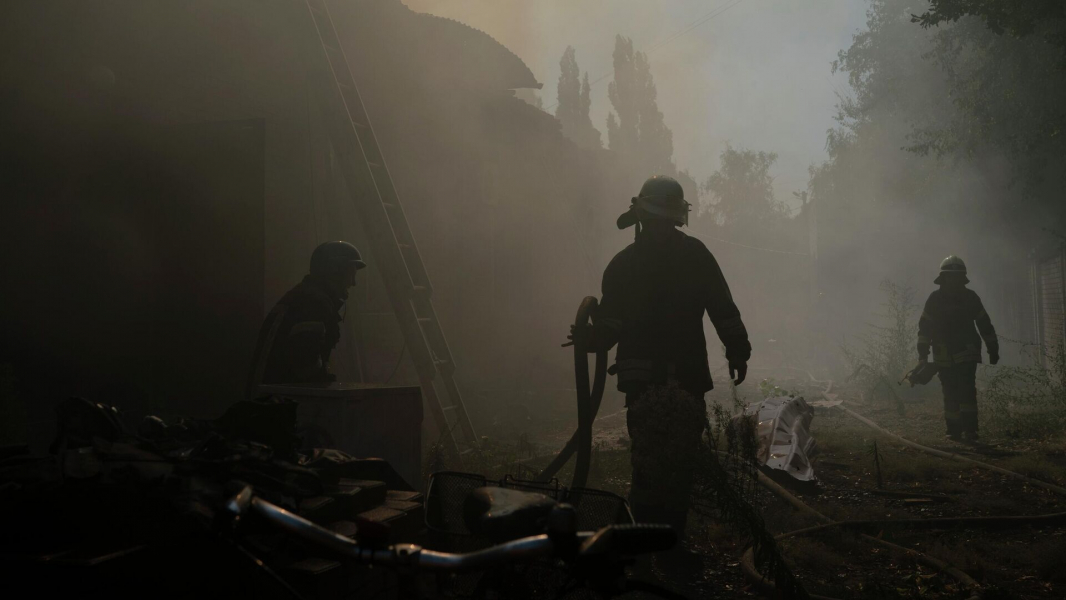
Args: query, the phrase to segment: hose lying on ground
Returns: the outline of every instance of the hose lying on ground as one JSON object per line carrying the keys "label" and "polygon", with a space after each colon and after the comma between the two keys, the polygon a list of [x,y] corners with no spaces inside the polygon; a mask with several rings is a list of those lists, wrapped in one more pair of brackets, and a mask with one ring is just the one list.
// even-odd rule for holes
{"label": "hose lying on ground", "polygon": [[884,429],[869,419],[841,405],[838,405],[845,413],[860,421],[881,433],[905,445],[933,455],[970,464],[999,473],[1008,477],[1025,482],[1031,485],[1045,489],[1066,497],[1066,488],[1040,480],[987,463],[956,454],[921,445]]}
{"label": "hose lying on ground", "polygon": [[896,528],[912,529],[921,528],[944,528],[961,526],[989,528],[1022,526],[1027,525],[1055,525],[1066,524],[1066,512],[1039,515],[950,517],[940,518],[910,519],[853,520],[835,521],[790,532],[775,537],[777,540],[833,528],[861,529],[866,528],[875,528],[879,529]]}
{"label": "hose lying on ground", "polygon": [[[1012,526],[1032,524],[1058,524],[1066,522],[1066,513],[1026,516],[938,518],[930,519],[903,519],[892,521],[847,521],[833,522],[807,505],[763,474],[758,472],[759,483],[798,509],[823,521],[822,525],[810,527],[776,536],[775,541],[835,527],[864,527],[868,526],[893,527],[983,526]],[[837,405],[846,413],[888,437],[915,449],[937,456],[975,465],[1062,495],[1066,495],[1066,488],[1036,479],[993,465],[919,444],[886,430],[867,418],[843,406]],[[912,556],[918,561],[950,575],[979,594],[977,582],[963,572],[940,560],[868,535],[861,534],[863,538],[902,553]],[[742,556],[741,566],[749,580],[764,593],[773,594],[775,585],[761,576],[754,565],[753,550],[749,547]],[[829,384],[821,395],[829,401],[828,394],[833,385],[832,381],[820,381],[807,371],[810,380]]]}
{"label": "hose lying on ground", "polygon": [[[947,452],[919,444],[887,430],[865,417],[840,404],[836,406],[846,413],[881,433],[905,445],[933,455],[975,465],[1053,492],[1060,495],[1066,496],[1066,488],[1040,480],[1000,467],[953,453]],[[812,382],[828,384],[826,389],[820,395],[827,400],[831,400],[828,395],[833,386],[833,380],[820,380],[816,378],[808,371],[793,367],[789,368],[806,373]]]}
{"label": "hose lying on ground", "polygon": [[[918,562],[951,576],[961,584],[976,591],[979,590],[979,584],[968,575],[945,562],[915,550],[903,547],[866,534],[859,534],[865,539],[898,553],[913,557]],[[790,504],[798,510],[814,517],[826,524],[832,524],[831,519],[807,505],[761,472],[757,472],[758,482],[776,495]],[[749,547],[741,557],[741,567],[749,581],[764,594],[772,594],[775,589],[774,583],[764,578],[754,566],[754,550]],[[805,528],[807,529],[775,536],[775,540],[783,539],[803,532],[816,530],[818,528]],[[826,598],[812,595],[811,598]]]}

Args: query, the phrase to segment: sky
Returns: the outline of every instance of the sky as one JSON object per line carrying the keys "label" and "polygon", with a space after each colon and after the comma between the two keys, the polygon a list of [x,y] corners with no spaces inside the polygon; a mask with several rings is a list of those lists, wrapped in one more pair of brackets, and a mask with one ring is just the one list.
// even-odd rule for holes
{"label": "sky", "polygon": [[610,107],[606,89],[612,73],[612,53],[616,33],[631,38],[637,48],[648,53],[658,93],[659,107],[674,135],[675,162],[701,182],[718,168],[718,156],[728,142],[734,147],[778,153],[779,159],[773,170],[777,199],[793,204],[792,192],[806,188],[808,166],[824,161],[826,131],[832,127],[838,94],[848,93],[846,77],[831,72],[838,51],[850,45],[852,36],[865,26],[866,0],[403,0],[411,9],[451,18],[487,32],[522,58],[544,86],[539,92],[546,109],[555,104],[560,58],[567,45],[575,47],[579,67],[596,83],[592,88],[592,119],[606,143],[605,123]]}

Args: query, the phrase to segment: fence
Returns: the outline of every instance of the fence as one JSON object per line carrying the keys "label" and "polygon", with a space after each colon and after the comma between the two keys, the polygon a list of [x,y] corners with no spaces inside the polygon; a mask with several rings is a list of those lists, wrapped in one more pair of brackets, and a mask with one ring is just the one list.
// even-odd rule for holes
{"label": "fence", "polygon": [[1039,343],[1046,348],[1060,348],[1066,341],[1066,243],[1062,243],[1055,252],[1036,256],[1030,269],[1030,278],[1032,289],[1033,311],[1033,327]]}

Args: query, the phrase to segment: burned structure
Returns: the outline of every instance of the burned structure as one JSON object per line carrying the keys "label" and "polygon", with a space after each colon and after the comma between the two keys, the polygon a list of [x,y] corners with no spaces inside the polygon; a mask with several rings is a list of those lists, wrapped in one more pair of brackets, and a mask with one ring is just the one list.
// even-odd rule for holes
{"label": "burned structure", "polygon": [[[5,6],[4,55],[37,58],[3,63],[4,238],[4,351],[37,438],[48,438],[54,401],[74,393],[105,399],[131,413],[217,415],[241,390],[261,316],[299,278],[310,249],[327,239],[348,239],[365,248],[366,235],[339,174],[341,157],[331,148],[317,82],[326,61],[305,5],[277,0],[265,3],[195,3],[167,7],[133,2]],[[561,135],[557,120],[516,98],[513,90],[540,86],[519,59],[485,34],[459,23],[412,12],[395,0],[331,3],[334,22],[427,268],[436,282],[433,300],[456,360],[469,406],[477,408],[520,388],[542,402],[570,385],[566,356],[551,352],[561,335],[542,325],[568,322],[574,299],[597,288],[602,257],[595,242],[610,225],[591,218],[595,202],[624,197],[634,175],[617,172],[607,152],[580,150]],[[350,382],[419,384],[371,252],[366,284],[350,302],[336,357],[339,378]]]}

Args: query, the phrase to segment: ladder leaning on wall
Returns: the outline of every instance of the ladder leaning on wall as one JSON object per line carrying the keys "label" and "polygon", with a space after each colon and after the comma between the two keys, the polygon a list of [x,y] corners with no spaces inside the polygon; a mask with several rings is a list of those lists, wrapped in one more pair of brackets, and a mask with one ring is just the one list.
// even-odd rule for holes
{"label": "ladder leaning on wall", "polygon": [[454,376],[455,368],[450,350],[431,301],[432,287],[346,58],[325,0],[305,0],[328,68],[322,68],[322,98],[330,99],[326,115],[328,132],[350,196],[361,219],[383,278],[384,285],[417,372],[425,399],[441,432],[441,439],[446,451],[460,461],[462,455],[478,446],[478,439],[471,424]]}

